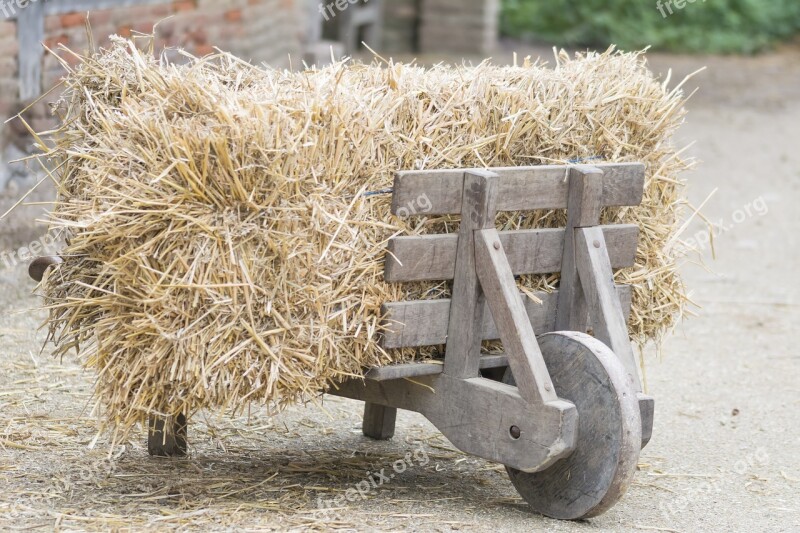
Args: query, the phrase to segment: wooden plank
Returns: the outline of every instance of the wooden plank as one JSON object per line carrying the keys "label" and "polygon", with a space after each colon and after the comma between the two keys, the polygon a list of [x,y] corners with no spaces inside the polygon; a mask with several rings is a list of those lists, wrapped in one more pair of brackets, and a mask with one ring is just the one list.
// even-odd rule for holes
{"label": "wooden plank", "polygon": [[475,256],[475,230],[488,227],[495,228],[496,174],[484,171],[466,171],[463,177],[463,212],[458,234],[456,253],[454,258],[455,268],[450,311],[448,319],[448,333],[445,357],[445,373],[457,378],[470,378],[478,376],[481,345],[480,327],[484,319],[484,302],[482,290],[476,273]]}
{"label": "wooden plank", "polygon": [[[578,416],[574,405],[566,401],[558,400],[545,404],[533,404],[523,399],[517,387],[483,378],[461,379],[442,373],[434,376],[424,376],[409,380],[404,379],[385,381],[353,379],[338,383],[330,383],[329,394],[380,404],[421,413],[433,423],[455,447],[467,453],[529,472],[543,469],[569,454],[575,445]],[[520,439],[509,438],[509,429],[516,425],[520,430]]]}
{"label": "wooden plank", "polygon": [[367,402],[365,403],[362,427],[362,431],[365,436],[377,440],[386,440],[390,439],[394,436],[396,420],[397,409],[393,407],[389,407],[373,403]]}
{"label": "wooden plank", "polygon": [[19,99],[23,102],[28,102],[42,95],[42,74],[44,51],[42,44],[44,37],[44,11],[45,3],[40,1],[35,3],[31,3],[26,7],[18,12],[17,35],[19,50],[18,62],[19,82]]}
{"label": "wooden plank", "polygon": [[[567,207],[568,188],[567,173],[570,166],[502,167],[488,169],[499,175],[497,211],[521,211],[541,209],[563,209]],[[462,179],[463,168],[454,170],[406,171],[396,173],[394,182],[392,212],[397,215],[398,210],[417,200],[424,193],[432,208],[423,215],[456,214],[461,213]],[[642,199],[644,185],[645,167],[640,163],[602,163],[595,165],[604,172],[601,206],[627,206],[638,205]]]}
{"label": "wooden plank", "polygon": [[[437,361],[398,364],[370,368],[365,374],[365,378],[376,381],[385,381],[435,375],[442,373],[444,367],[442,359]],[[507,356],[504,354],[493,354],[489,355],[482,355],[480,359],[480,369],[483,370],[495,368],[500,368],[508,366]]]}
{"label": "wooden plank", "polygon": [[[386,330],[383,337],[382,346],[387,349],[438,345],[446,343],[450,308],[450,299],[422,300],[388,303],[383,306],[382,311],[386,319]],[[533,329],[539,334],[556,331],[555,321],[556,317],[558,291],[551,293],[537,292],[533,295],[542,302],[540,304],[523,294],[524,304]],[[499,333],[490,312],[485,310],[480,336],[485,340],[499,339]],[[632,294],[631,286],[619,285],[616,288],[621,307],[627,319],[630,309]],[[587,330],[593,326],[590,319]]]}
{"label": "wooden plank", "polygon": [[558,312],[555,325],[559,331],[585,331],[588,313],[575,262],[574,229],[578,227],[595,226],[599,224],[601,212],[600,198],[602,194],[602,171],[594,166],[570,169],[567,220],[564,236],[561,276],[559,286]]}
{"label": "wooden plank", "polygon": [[576,261],[580,279],[594,327],[595,336],[612,349],[622,362],[634,384],[637,392],[641,392],[642,388],[638,372],[638,367],[630,341],[625,317],[614,289],[613,274],[603,233],[598,227],[576,229]]}
{"label": "wooden plank", "polygon": [[508,357],[509,366],[514,376],[522,397],[532,403],[547,403],[558,399],[532,327],[496,229],[492,228],[475,231],[475,252],[478,277]]}
{"label": "wooden plank", "polygon": [[[454,279],[458,237],[454,234],[433,235],[397,237],[390,240],[385,260],[384,279],[388,282],[401,282]],[[514,275],[552,273],[561,271],[563,258],[565,228],[550,228],[499,232],[500,240],[505,250]],[[638,243],[639,229],[637,225],[618,224],[601,226],[608,244],[613,268],[626,268],[634,265]]]}

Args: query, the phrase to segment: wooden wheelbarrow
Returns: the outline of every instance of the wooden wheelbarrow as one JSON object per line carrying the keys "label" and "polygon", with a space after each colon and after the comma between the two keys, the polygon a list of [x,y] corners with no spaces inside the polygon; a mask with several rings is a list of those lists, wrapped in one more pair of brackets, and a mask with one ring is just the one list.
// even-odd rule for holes
{"label": "wooden wheelbarrow", "polygon": [[[397,408],[422,413],[461,451],[505,465],[513,485],[534,510],[554,518],[573,519],[593,517],[612,507],[631,483],[641,448],[649,441],[652,430],[654,400],[643,393],[626,325],[631,299],[631,287],[614,285],[613,270],[634,265],[639,228],[632,224],[599,225],[602,206],[638,206],[643,195],[644,167],[640,164],[601,164],[594,166],[551,166],[399,172],[394,180],[392,213],[424,216],[461,214],[459,233],[391,238],[384,268],[387,282],[453,280],[452,298],[386,303],[387,330],[382,341],[385,349],[446,344],[444,360],[371,368],[364,377],[331,385],[330,394],[365,401],[363,434],[376,440],[393,437]],[[566,228],[497,231],[495,221],[496,212],[565,209],[568,213]],[[172,420],[151,419],[148,446],[153,455],[183,455],[186,451],[186,418]],[[562,273],[558,292],[535,294],[540,303],[518,291],[515,275]],[[31,275],[37,280],[57,258],[39,258],[30,265]],[[481,341],[501,339],[505,354],[482,355]],[[424,197],[425,213],[410,207]]]}

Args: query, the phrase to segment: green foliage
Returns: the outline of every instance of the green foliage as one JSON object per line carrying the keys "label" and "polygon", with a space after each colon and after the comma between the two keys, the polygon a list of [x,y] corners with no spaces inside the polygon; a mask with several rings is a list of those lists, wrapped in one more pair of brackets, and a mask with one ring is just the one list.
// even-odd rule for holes
{"label": "green foliage", "polygon": [[653,0],[503,0],[502,29],[506,36],[545,40],[564,46],[601,46],[613,44],[626,49],[640,49],[651,44],[654,48],[682,52],[739,53],[753,53],[800,31],[800,0]]}

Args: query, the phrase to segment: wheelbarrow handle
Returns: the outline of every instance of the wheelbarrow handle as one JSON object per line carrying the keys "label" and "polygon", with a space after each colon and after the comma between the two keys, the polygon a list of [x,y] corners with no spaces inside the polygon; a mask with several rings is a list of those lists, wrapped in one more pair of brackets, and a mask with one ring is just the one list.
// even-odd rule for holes
{"label": "wheelbarrow handle", "polygon": [[59,256],[42,256],[33,260],[29,265],[28,272],[32,279],[38,282],[42,281],[45,271],[51,266],[63,263],[63,259]]}

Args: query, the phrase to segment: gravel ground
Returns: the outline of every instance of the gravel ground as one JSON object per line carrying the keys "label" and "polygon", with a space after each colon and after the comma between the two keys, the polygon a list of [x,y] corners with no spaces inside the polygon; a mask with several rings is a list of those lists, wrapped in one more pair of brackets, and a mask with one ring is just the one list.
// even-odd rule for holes
{"label": "gravel ground", "polygon": [[[683,141],[697,140],[690,151],[704,162],[691,176],[691,200],[698,206],[712,194],[703,211],[718,227],[713,248],[703,245],[706,266],[687,262],[684,272],[701,314],[680,327],[659,354],[647,351],[647,384],[657,401],[654,438],[642,454],[638,475],[625,498],[606,515],[584,522],[558,522],[530,513],[516,495],[501,467],[457,453],[419,414],[400,413],[396,438],[378,444],[360,436],[360,404],[330,397],[320,406],[295,407],[274,419],[257,410],[237,419],[200,417],[190,426],[191,458],[184,460],[148,459],[141,437],[110,451],[102,437],[92,449],[95,433],[91,414],[91,378],[70,361],[58,362],[40,350],[42,335],[34,330],[43,319],[21,267],[1,271],[0,367],[0,530],[216,529],[221,530],[321,529],[449,531],[749,531],[800,531],[800,354],[791,334],[800,320],[800,287],[793,273],[800,258],[796,228],[800,226],[800,125],[800,48],[791,47],[758,58],[653,56],[652,65],[658,73],[674,65],[674,79],[705,64],[710,68],[692,82],[703,89],[690,103],[690,119],[680,135]],[[340,508],[324,509],[327,501],[366,480],[367,472],[390,471],[405,457],[410,467],[357,501]],[[703,226],[696,223],[684,234],[690,237]]]}

